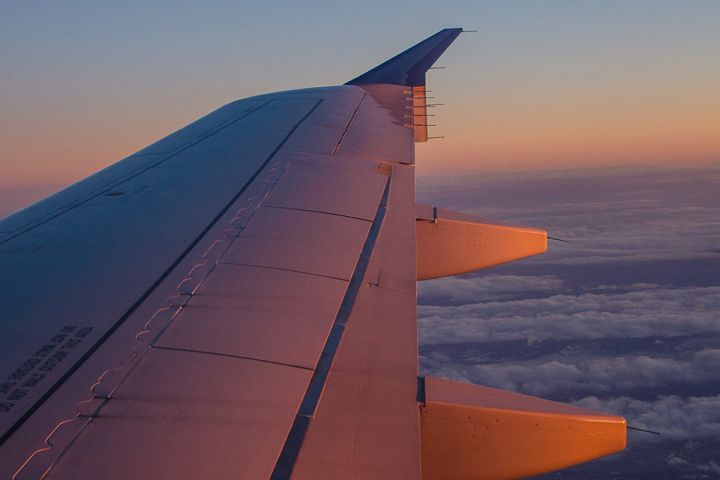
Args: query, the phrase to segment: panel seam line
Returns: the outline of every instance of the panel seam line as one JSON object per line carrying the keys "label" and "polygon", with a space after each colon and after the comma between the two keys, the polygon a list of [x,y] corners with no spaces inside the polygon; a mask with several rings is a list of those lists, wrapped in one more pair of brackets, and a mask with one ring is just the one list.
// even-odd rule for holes
{"label": "panel seam line", "polygon": [[[177,150],[166,153],[146,154],[140,156],[160,155],[162,158],[149,165],[143,165],[103,186],[91,193],[86,197],[77,200],[54,211],[49,213],[33,222],[24,225],[17,230],[9,232],[8,237],[0,239],[0,245],[49,222],[100,196],[105,192],[116,188],[143,173],[158,166],[203,141],[213,136],[266,106],[274,100],[270,99],[260,105],[246,110],[234,118],[225,122],[211,130],[205,132],[182,145]],[[127,159],[137,156],[133,154],[125,158]]]}
{"label": "panel seam line", "polygon": [[291,476],[312,418],[315,414],[323,392],[346,326],[359,292],[385,216],[392,176],[388,176],[385,188],[378,206],[374,220],[362,249],[334,322],[329,332],[328,337],[300,405],[296,416],[291,426],[272,473],[271,480],[288,480]]}
{"label": "panel seam line", "polygon": [[249,356],[238,355],[218,352],[214,352],[180,347],[175,347],[156,345],[152,345],[150,349],[156,349],[192,353],[224,357],[238,359],[253,361],[295,368],[304,370],[313,371],[313,368],[290,363],[276,361]]}
{"label": "panel seam line", "polygon": [[350,119],[339,140],[332,153],[332,155],[336,155],[338,152],[359,110],[359,109],[368,93],[364,92],[362,96]]}
{"label": "panel seam line", "polygon": [[263,207],[277,209],[300,211],[314,213],[323,214],[345,218],[358,220],[363,221],[368,223],[372,223],[372,220],[360,217],[349,215],[332,212],[325,211],[313,209],[291,207],[285,206],[276,206],[264,204]]}
{"label": "panel seam line", "polygon": [[318,277],[346,282],[350,281],[346,278],[338,277],[334,276],[321,274],[299,270],[287,268],[272,266],[260,265],[222,260],[218,263],[221,265],[228,265],[248,267],[282,271],[303,274]]}
{"label": "panel seam line", "polygon": [[293,127],[247,181],[233,197],[178,257],[118,320],[78,360],[14,423],[7,430],[0,438],[0,446],[6,441],[39,409],[41,405],[85,363],[97,350],[145,301],[208,233],[237,201],[248,188],[257,178],[300,126],[319,106],[324,99],[316,99],[316,103]]}

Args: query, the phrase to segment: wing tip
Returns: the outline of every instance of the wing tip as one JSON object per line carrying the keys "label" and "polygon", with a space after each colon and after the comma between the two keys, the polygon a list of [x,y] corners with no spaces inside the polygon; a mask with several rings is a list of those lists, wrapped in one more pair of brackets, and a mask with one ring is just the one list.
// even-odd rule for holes
{"label": "wing tip", "polygon": [[465,29],[459,27],[443,29],[390,59],[346,83],[346,85],[352,85],[382,83],[409,86],[425,86],[425,75],[427,71],[452,43]]}

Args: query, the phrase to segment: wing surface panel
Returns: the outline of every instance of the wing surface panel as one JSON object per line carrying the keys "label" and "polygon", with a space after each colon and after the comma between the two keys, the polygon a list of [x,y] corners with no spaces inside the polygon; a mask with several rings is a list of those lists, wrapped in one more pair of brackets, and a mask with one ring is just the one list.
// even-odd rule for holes
{"label": "wing surface panel", "polygon": [[[65,209],[0,247],[7,267],[0,281],[5,286],[3,308],[16,319],[9,335],[2,335],[4,378],[21,375],[23,383],[36,375],[32,368],[21,368],[43,345],[37,338],[53,338],[68,325],[81,329],[93,327],[61,362],[54,362],[52,375],[44,375],[21,401],[14,401],[10,412],[0,412],[4,434],[0,447],[3,460],[0,473],[7,477],[32,450],[46,448],[38,432],[49,432],[57,422],[74,414],[72,406],[88,397],[89,387],[106,369],[123,365],[136,335],[157,309],[178,293],[178,283],[194,276],[188,274],[214,244],[207,234],[232,236],[267,197],[290,160],[283,159],[285,143],[320,104],[336,99],[361,98],[356,87],[341,87],[336,90],[324,89],[266,96],[251,125],[240,126],[240,121],[173,156],[168,160],[114,187],[111,191]],[[343,135],[340,131],[330,143],[337,146]],[[22,251],[22,245],[31,245],[33,254]],[[119,337],[114,334],[117,328],[123,332]],[[221,219],[225,227],[214,225]],[[350,111],[358,106],[350,102]],[[44,302],[35,301],[39,294]]]}
{"label": "wing surface panel", "polygon": [[[309,377],[319,360],[320,352],[348,287],[348,282],[315,272],[315,263],[301,259],[313,259],[321,265],[337,264],[333,257],[338,257],[352,271],[368,232],[369,221],[331,214],[262,206],[262,201],[253,212],[244,212],[239,228],[207,276],[166,323],[151,327],[149,346],[136,363],[131,363],[110,397],[101,399],[88,415],[92,419],[45,454],[45,463],[39,455],[25,469],[29,476],[51,464],[53,474],[63,478],[90,478],[98,474],[98,466],[80,461],[89,453],[81,446],[88,445],[92,456],[109,458],[116,467],[106,478],[123,478],[153,474],[153,478],[192,478],[198,474],[189,463],[185,468],[159,470],[160,456],[150,461],[136,451],[121,448],[125,442],[145,444],[147,435],[153,437],[173,433],[162,427],[157,434],[154,423],[165,416],[166,398],[145,398],[132,393],[146,391],[145,384],[166,383],[162,370],[148,375],[147,359],[163,350],[195,355],[196,362],[202,363],[207,356],[221,356],[264,364],[268,363],[292,370],[301,369]],[[268,478],[285,437],[280,435],[245,448],[252,452],[224,461],[224,471],[242,473],[244,478]],[[244,438],[252,438],[255,432],[245,425],[262,416],[264,407],[250,404],[243,409],[243,418],[236,419],[232,431]],[[177,401],[194,409],[214,410],[219,415],[223,408],[207,398],[195,398],[189,393]],[[141,418],[130,427],[118,426],[114,418],[135,417],[133,409],[137,401],[151,409],[148,418]],[[250,366],[247,376],[230,377],[238,381],[233,388],[263,382]],[[197,430],[193,441],[199,444],[213,443],[216,431],[209,428]],[[288,394],[298,402],[284,405],[294,415],[307,386],[306,382]],[[228,373],[209,367],[202,372],[211,384],[221,381]],[[262,468],[248,468],[247,459],[265,458]],[[197,462],[197,457],[184,455],[175,463]],[[319,177],[316,186],[320,190],[327,178]],[[255,266],[239,265],[239,261],[255,262]],[[386,173],[376,171],[374,175],[387,179]],[[249,238],[262,240],[249,244],[244,241]],[[289,431],[291,421],[286,422],[284,436]],[[337,177],[336,185],[342,187],[342,177]],[[189,414],[184,411],[177,414],[184,418]],[[277,182],[270,191],[281,188]],[[249,256],[238,259],[238,253]],[[173,450],[177,454],[185,446]]]}
{"label": "wing surface panel", "polygon": [[116,186],[112,192],[97,196],[1,244],[0,302],[5,316],[13,319],[0,339],[0,382],[6,382],[8,392],[1,401],[6,407],[0,418],[0,429],[4,434],[110,330],[197,239],[260,168],[282,140],[317,105],[318,100],[293,100],[268,102],[264,107],[203,141]]}
{"label": "wing surface panel", "polygon": [[312,369],[315,365],[347,285],[345,281],[308,274],[268,268],[220,264],[207,279],[177,317],[153,344],[158,347],[191,350],[297,366]]}
{"label": "wing surface panel", "polygon": [[379,162],[341,155],[325,156],[302,154],[294,154],[285,174],[280,178],[278,187],[273,190],[263,205],[273,207],[299,209],[327,213],[372,221],[376,213],[378,200],[382,194],[387,178],[378,174]]}
{"label": "wing surface panel", "polygon": [[326,213],[286,208],[263,207],[256,214],[249,225],[235,240],[222,260],[226,264],[250,265],[291,270],[338,279],[349,280],[370,226],[370,222]]}
{"label": "wing surface panel", "polygon": [[254,112],[264,106],[271,99],[246,99],[233,102],[220,108],[146,148],[35,204],[2,220],[0,224],[0,242],[4,242],[10,237],[63,213],[97,196],[110,191],[116,186],[165,161],[172,159],[174,155],[208,138]]}
{"label": "wing surface panel", "polygon": [[373,478],[420,479],[419,416],[416,399],[417,345],[414,237],[412,215],[414,208],[414,170],[412,166],[396,165],[393,169],[385,218],[353,309],[347,321],[345,331],[316,413],[312,418],[292,474],[292,479],[343,478]]}
{"label": "wing surface panel", "polygon": [[230,472],[243,472],[242,479],[267,478],[274,461],[274,452],[264,446],[282,442],[312,371],[304,369],[213,354],[152,348],[116,392],[114,400],[107,403],[74,441],[72,448],[60,459],[47,478],[54,479],[150,479],[171,478],[176,479],[227,478]]}
{"label": "wing surface panel", "polygon": [[355,113],[365,94],[364,90],[350,86],[335,86],[300,90],[301,93],[285,92],[286,97],[302,98],[308,95],[322,95],[324,100],[317,110],[317,114],[307,119],[293,137],[289,139],[286,145],[286,151],[333,155],[337,153],[338,144],[342,141],[344,133],[352,123]]}
{"label": "wing surface panel", "polygon": [[363,85],[363,89],[368,93],[363,99],[343,140],[337,151],[342,154],[368,157],[389,163],[398,163],[414,164],[414,140],[412,108],[412,94],[410,88],[396,85]]}

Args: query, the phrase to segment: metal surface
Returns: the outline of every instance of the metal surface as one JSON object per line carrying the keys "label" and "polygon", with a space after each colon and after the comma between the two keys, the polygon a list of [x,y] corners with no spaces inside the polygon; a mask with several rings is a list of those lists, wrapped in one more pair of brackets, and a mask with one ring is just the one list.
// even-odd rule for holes
{"label": "metal surface", "polygon": [[377,207],[377,202],[385,185],[386,177],[378,174],[378,163],[374,161],[366,161],[361,158],[349,158],[341,155],[325,156],[301,154],[292,156],[292,162],[264,205],[269,206],[323,212],[372,221]]}
{"label": "metal surface", "polygon": [[[91,396],[90,387],[105,371],[124,365],[144,324],[177,292],[177,286],[196,265],[206,263],[205,254],[221,239],[257,210],[291,160],[285,144],[320,104],[339,99],[349,108],[349,119],[363,94],[355,86],[276,94],[251,103],[268,109],[254,111],[253,124],[241,125],[247,116],[217,131],[190,146],[183,139],[164,161],[129,176],[114,174],[126,168],[126,160],[86,181],[0,223],[17,236],[0,244],[0,257],[4,261],[2,301],[5,318],[12,318],[1,335],[4,376],[5,394],[12,395],[15,389],[33,385],[8,411],[0,412],[4,434],[0,447],[0,476],[8,478],[31,453],[42,460],[49,443],[64,436],[48,435],[56,425],[76,415],[75,406]],[[40,374],[32,369],[45,366],[46,357],[62,350],[62,357],[51,358],[52,371]],[[328,143],[337,146],[347,126]],[[219,112],[238,104],[244,113],[248,102],[235,102]],[[100,194],[88,194],[94,187]],[[30,368],[22,367],[31,358]],[[62,450],[68,445],[53,447]]]}
{"label": "metal surface", "polygon": [[271,446],[281,444],[311,374],[308,370],[217,355],[158,349],[152,349],[117,392],[114,399],[92,420],[51,472],[48,478],[79,479],[126,479],[130,478],[175,479],[226,478],[232,472],[242,472],[243,479],[267,479],[277,453]]}
{"label": "metal surface", "polygon": [[282,95],[297,98],[320,97],[324,99],[317,109],[316,114],[307,119],[292,138],[286,143],[286,150],[291,152],[325,154],[330,155],[335,153],[346,131],[350,126],[356,110],[365,95],[365,91],[359,88],[351,86],[336,86],[332,87],[323,87],[284,92]]}
{"label": "metal surface", "polygon": [[582,408],[529,396],[466,383],[428,377],[425,380],[425,398],[421,418],[423,479],[468,478],[486,479],[527,477],[567,467],[622,450],[626,442],[626,419]]}
{"label": "metal surface", "polygon": [[368,221],[317,212],[291,209],[262,207],[247,227],[233,243],[223,261],[230,264],[253,265],[304,272],[348,281],[370,226]]}
{"label": "metal surface", "polygon": [[347,323],[356,303],[370,258],[372,257],[387,210],[390,182],[389,178],[379,204],[368,235],[356,264],[341,304],[318,362],[286,441],[280,454],[272,476],[273,480],[278,480],[290,477],[295,466],[301,448],[305,439],[311,418],[316,414],[320,399],[327,385],[327,381],[334,364],[335,357],[338,351],[346,329]]}
{"label": "metal surface", "polygon": [[4,240],[11,234],[16,234],[59,215],[99,195],[106,193],[117,193],[121,190],[112,190],[129,179],[174,158],[177,154],[202,142],[262,108],[270,99],[253,98],[235,101],[222,107],[140,151],[53,195],[5,219],[0,222],[0,241]]}
{"label": "metal surface", "polygon": [[416,212],[417,266],[417,280],[423,280],[456,275],[491,267],[533,255],[544,253],[547,248],[547,233],[543,230],[500,223],[466,214],[418,204]]}
{"label": "metal surface", "polygon": [[416,143],[428,142],[428,114],[426,90],[425,86],[414,86],[412,89],[412,109],[408,114],[410,122],[414,127],[414,139]]}
{"label": "metal surface", "polygon": [[[48,216],[44,203],[1,222],[17,233],[1,242],[0,304],[5,318],[11,318],[13,322],[5,322],[0,340],[0,383],[7,385],[1,402],[8,407],[0,415],[0,437],[10,432],[76,364],[106,338],[147,293],[204,233],[258,171],[287,136],[318,103],[318,99],[290,100],[276,99],[201,141],[175,153],[165,160],[80,203],[52,210],[62,213]],[[36,218],[34,222],[18,221],[27,218]],[[73,197],[70,191],[62,197]]]}
{"label": "metal surface", "polygon": [[425,86],[425,74],[435,62],[463,30],[459,28],[444,29],[365,73],[346,83],[353,85],[372,84],[392,84],[410,86]]}
{"label": "metal surface", "polygon": [[418,412],[415,399],[417,367],[417,342],[414,255],[413,245],[414,171],[410,166],[396,166],[393,170],[386,215],[360,290],[338,351],[317,411],[310,424],[292,475],[293,479],[339,478],[354,479],[418,479],[420,474]]}
{"label": "metal surface", "polygon": [[412,108],[411,90],[406,87],[391,85],[364,85],[363,88],[367,93],[353,118],[352,127],[348,129],[338,150],[339,154],[369,158],[383,162],[414,164],[414,152],[413,131],[405,118],[408,108]]}
{"label": "metal surface", "polygon": [[168,328],[154,345],[163,347],[202,351],[225,355],[258,359],[265,361],[314,368],[326,337],[348,282],[318,276],[272,269],[221,264],[207,279]]}

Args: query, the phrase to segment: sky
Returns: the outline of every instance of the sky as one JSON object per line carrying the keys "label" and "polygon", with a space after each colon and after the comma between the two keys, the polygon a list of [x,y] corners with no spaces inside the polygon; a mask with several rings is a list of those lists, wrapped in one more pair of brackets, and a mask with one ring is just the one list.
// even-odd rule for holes
{"label": "sky", "polygon": [[428,84],[437,103],[432,134],[447,137],[418,146],[418,175],[476,172],[520,171],[607,165],[706,165],[720,160],[720,28],[720,3],[713,1],[504,1],[399,2],[370,0],[362,2],[178,2],[48,2],[1,1],[0,32],[0,186],[64,185],[84,177],[132,153],[231,100],[271,91],[342,83],[444,27],[462,26],[479,32],[461,36],[437,64],[448,68],[431,71]]}

